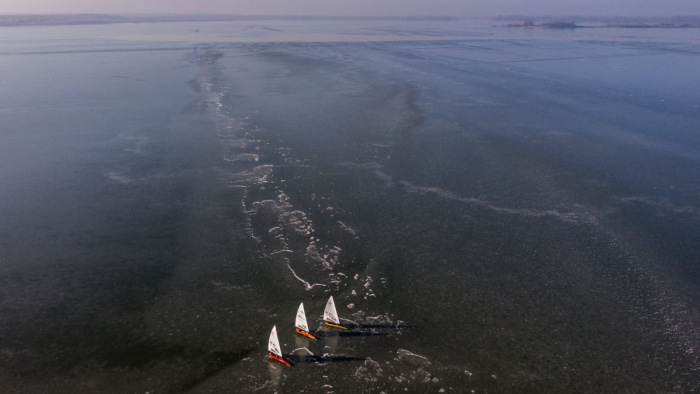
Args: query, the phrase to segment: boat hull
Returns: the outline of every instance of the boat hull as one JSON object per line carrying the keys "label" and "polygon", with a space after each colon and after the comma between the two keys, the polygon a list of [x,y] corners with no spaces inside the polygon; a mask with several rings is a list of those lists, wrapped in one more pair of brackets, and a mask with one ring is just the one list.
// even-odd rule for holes
{"label": "boat hull", "polygon": [[288,366],[291,366],[291,364],[287,361],[282,358],[277,356],[270,353],[269,355],[270,359],[277,361],[284,364]]}
{"label": "boat hull", "polygon": [[296,331],[297,333],[306,337],[313,340],[317,340],[317,338],[308,332],[306,332],[297,328]]}

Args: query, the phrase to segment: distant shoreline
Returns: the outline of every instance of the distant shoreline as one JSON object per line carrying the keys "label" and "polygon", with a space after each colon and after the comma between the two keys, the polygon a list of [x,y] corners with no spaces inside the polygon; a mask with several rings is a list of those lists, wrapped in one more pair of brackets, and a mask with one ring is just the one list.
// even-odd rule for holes
{"label": "distant shoreline", "polygon": [[480,19],[496,21],[524,21],[524,22],[495,25],[492,27],[519,28],[565,29],[592,28],[664,28],[700,28],[700,16],[650,17],[631,18],[627,17],[541,16],[535,17],[519,15],[474,18],[451,16],[381,16],[377,17],[337,16],[283,15],[186,14],[19,14],[15,15],[0,15],[0,27],[35,26],[91,25],[135,23],[201,22],[251,21],[262,20],[282,21],[286,20],[337,21],[452,21],[463,19]]}
{"label": "distant shoreline", "polygon": [[525,21],[521,23],[512,23],[493,26],[497,27],[528,28],[565,29],[592,28],[645,29],[652,28],[657,29],[700,28],[700,16],[677,16],[655,17],[638,17],[634,18],[630,17],[614,16],[603,17],[570,15],[568,16],[536,16],[510,15],[493,18],[496,21]]}
{"label": "distant shoreline", "polygon": [[589,25],[580,25],[573,22],[554,22],[538,24],[533,24],[526,22],[522,24],[495,25],[494,27],[516,28],[541,29],[578,29],[582,28],[593,29],[675,29],[700,28],[700,24],[683,24],[679,25],[671,24],[648,24],[644,23],[626,24]]}
{"label": "distant shoreline", "polygon": [[457,20],[457,17],[443,16],[387,17],[359,17],[317,16],[291,15],[287,16],[279,15],[229,15],[207,14],[129,14],[125,15],[117,14],[41,14],[32,15],[26,14],[24,15],[0,15],[0,27],[27,26],[91,25],[129,23],[155,23],[178,22],[209,22],[232,21],[275,20],[379,20],[398,21],[425,20],[442,21]]}

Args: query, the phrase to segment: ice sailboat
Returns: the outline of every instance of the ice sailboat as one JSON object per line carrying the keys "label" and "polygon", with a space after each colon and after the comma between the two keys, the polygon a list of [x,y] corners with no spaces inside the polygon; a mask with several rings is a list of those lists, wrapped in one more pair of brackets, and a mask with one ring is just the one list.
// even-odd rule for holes
{"label": "ice sailboat", "polygon": [[276,326],[273,326],[269,339],[268,346],[268,350],[270,358],[274,360],[278,361],[288,366],[291,366],[290,363],[283,358],[276,330]]}
{"label": "ice sailboat", "polygon": [[301,303],[298,309],[295,322],[296,332],[301,335],[305,336],[316,341],[316,337],[311,334],[308,326],[303,305],[303,303]]}
{"label": "ice sailboat", "polygon": [[327,326],[344,329],[348,328],[341,326],[336,309],[334,301],[332,295],[327,302],[324,312],[324,316],[323,318],[324,322]]}

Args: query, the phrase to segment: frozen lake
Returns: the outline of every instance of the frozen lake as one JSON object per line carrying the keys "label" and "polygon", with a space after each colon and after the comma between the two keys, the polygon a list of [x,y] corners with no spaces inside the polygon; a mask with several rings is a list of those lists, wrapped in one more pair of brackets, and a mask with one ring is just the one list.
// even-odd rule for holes
{"label": "frozen lake", "polygon": [[[700,329],[700,32],[696,29],[617,29],[537,30],[494,28],[485,21],[257,21],[0,28],[0,319],[0,381],[7,392],[400,392],[683,392],[698,390]],[[348,332],[322,331],[316,343],[294,334],[294,316],[302,301],[312,330],[318,329],[327,298],[333,295],[342,321],[365,326]],[[296,363],[292,368],[267,361],[267,338],[275,324],[283,352]]]}

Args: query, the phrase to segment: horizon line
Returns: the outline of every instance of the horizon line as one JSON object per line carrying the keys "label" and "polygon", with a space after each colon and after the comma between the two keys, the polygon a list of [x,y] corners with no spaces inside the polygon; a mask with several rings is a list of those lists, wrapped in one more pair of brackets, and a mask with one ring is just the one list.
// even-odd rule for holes
{"label": "horizon line", "polygon": [[206,13],[54,13],[46,14],[0,14],[0,27],[49,26],[119,24],[130,23],[162,23],[185,22],[226,22],[264,20],[351,21],[450,21],[477,19],[496,21],[513,21],[518,20],[546,22],[562,21],[573,22],[643,23],[660,22],[676,24],[685,23],[700,24],[700,15],[634,16],[622,16],[550,15],[530,16],[517,14],[488,16],[410,15],[359,16],[343,15],[268,14],[228,14]]}
{"label": "horizon line", "polygon": [[4,13],[0,12],[0,17],[49,16],[167,16],[190,17],[243,17],[247,18],[256,17],[283,17],[316,18],[366,19],[405,18],[424,18],[428,19],[439,18],[459,19],[478,18],[502,18],[506,17],[537,18],[565,17],[588,18],[651,18],[655,17],[666,18],[691,18],[700,17],[700,14],[657,14],[635,15],[614,14],[614,15],[593,14],[589,15],[583,14],[522,14],[460,15],[462,16],[433,14],[419,14],[407,15],[389,14],[372,16],[362,15],[344,15],[330,14],[326,15],[306,14],[246,14],[205,12],[201,13],[157,12],[137,12],[115,13],[83,12],[49,13]]}

